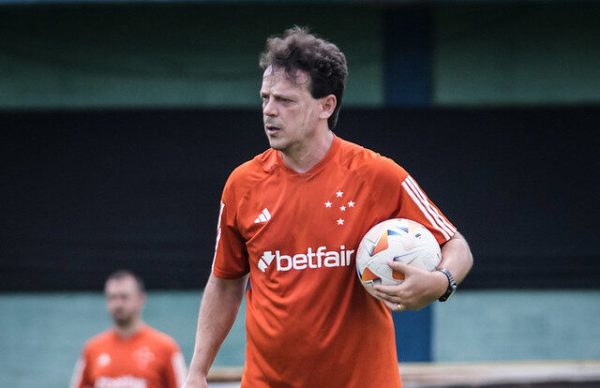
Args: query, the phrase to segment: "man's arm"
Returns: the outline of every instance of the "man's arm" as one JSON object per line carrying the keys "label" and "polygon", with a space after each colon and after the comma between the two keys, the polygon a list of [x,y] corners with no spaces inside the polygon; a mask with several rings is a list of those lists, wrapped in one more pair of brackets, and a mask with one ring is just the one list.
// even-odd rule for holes
{"label": "man's arm", "polygon": [[188,374],[184,387],[189,388],[207,387],[206,377],[213,361],[221,345],[232,326],[234,322],[246,288],[247,276],[237,279],[224,279],[216,277],[211,274],[205,288],[200,308],[196,336],[195,347]]}
{"label": "man's arm", "polygon": [[[462,282],[472,267],[473,263],[473,257],[466,239],[457,231],[453,237],[441,247],[442,260],[438,267],[439,268],[445,268],[449,270],[458,284]],[[447,277],[444,282],[444,287],[443,293],[447,287]],[[442,273],[441,275],[445,277]]]}
{"label": "man's arm", "polygon": [[[444,274],[438,271],[430,272],[414,267],[396,262],[390,262],[389,265],[393,270],[404,273],[406,279],[398,286],[374,286],[376,293],[390,309],[397,310],[399,304],[401,309],[418,310],[434,302],[443,295],[448,286],[448,279]],[[467,242],[461,234],[456,232],[453,237],[442,246],[442,260],[437,268],[445,268],[449,270],[457,283],[461,283],[470,270],[473,264],[473,257]]]}

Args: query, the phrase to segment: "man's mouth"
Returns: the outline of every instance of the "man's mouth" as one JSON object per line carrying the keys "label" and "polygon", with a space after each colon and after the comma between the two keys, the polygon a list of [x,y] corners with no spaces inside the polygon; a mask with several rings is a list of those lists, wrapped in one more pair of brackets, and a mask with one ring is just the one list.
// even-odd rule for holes
{"label": "man's mouth", "polygon": [[281,130],[280,129],[280,128],[276,126],[272,125],[265,125],[265,127],[268,133],[275,133]]}

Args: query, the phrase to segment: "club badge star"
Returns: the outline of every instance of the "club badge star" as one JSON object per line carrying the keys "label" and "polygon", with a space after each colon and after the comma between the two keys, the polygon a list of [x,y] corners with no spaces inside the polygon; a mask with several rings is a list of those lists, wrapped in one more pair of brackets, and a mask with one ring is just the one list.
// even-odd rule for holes
{"label": "club badge star", "polygon": [[336,197],[340,198],[343,197],[344,192],[343,194],[343,192],[338,190],[336,193]]}
{"label": "club badge star", "polygon": [[355,206],[355,202],[351,200],[351,201],[348,202],[348,207],[353,208]]}
{"label": "club badge star", "polygon": [[328,201],[324,203],[325,207],[326,208],[330,208],[332,207],[332,203],[329,201]]}
{"label": "club badge star", "polygon": [[340,226],[344,225],[344,219],[340,218],[337,220],[337,225],[341,225]]}

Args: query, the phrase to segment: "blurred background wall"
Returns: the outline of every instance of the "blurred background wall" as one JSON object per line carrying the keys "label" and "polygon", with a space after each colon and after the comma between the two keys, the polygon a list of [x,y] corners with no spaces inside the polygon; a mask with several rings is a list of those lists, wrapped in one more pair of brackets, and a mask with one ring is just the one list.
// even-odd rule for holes
{"label": "blurred background wall", "polygon": [[[480,361],[518,359],[599,359],[600,335],[591,328],[600,326],[600,267],[597,254],[598,130],[600,123],[600,4],[596,2],[527,1],[463,2],[285,2],[17,2],[0,0],[0,312],[0,386],[65,387],[84,340],[108,326],[101,293],[105,277],[115,268],[128,267],[142,274],[150,290],[145,320],[175,337],[190,360],[199,298],[210,269],[220,191],[231,169],[268,147],[262,132],[258,93],[261,75],[256,62],[266,37],[298,23],[337,43],[348,57],[350,74],[337,134],[389,156],[408,169],[469,240],[476,259],[475,267],[453,300],[415,313],[395,314],[400,361]],[[216,366],[243,364],[243,315],[217,359]]]}

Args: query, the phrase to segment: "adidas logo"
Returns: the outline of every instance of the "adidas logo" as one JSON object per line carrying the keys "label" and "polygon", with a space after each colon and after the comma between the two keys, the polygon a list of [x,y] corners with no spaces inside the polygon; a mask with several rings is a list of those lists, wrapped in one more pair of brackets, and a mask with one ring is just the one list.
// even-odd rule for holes
{"label": "adidas logo", "polygon": [[267,208],[264,208],[262,211],[254,221],[254,223],[263,223],[268,221],[272,218]]}

